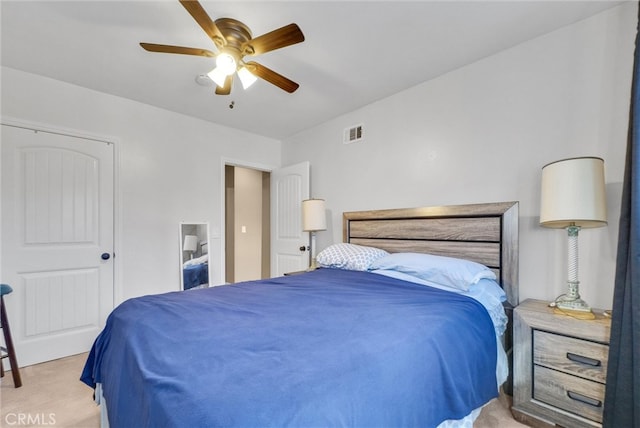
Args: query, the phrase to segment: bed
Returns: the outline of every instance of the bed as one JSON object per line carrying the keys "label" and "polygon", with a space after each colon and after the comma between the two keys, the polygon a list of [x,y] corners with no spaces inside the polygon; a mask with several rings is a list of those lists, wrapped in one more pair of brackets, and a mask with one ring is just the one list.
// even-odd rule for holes
{"label": "bed", "polygon": [[183,286],[184,290],[192,289],[197,287],[201,288],[208,287],[209,280],[208,263],[209,256],[206,253],[204,256],[189,260],[183,263],[182,271],[183,275]]}
{"label": "bed", "polygon": [[[475,283],[492,283],[491,275],[504,291],[505,305],[517,305],[518,206],[517,202],[351,212],[343,213],[344,245],[377,254],[374,262],[364,261],[366,269],[341,268],[331,264],[337,244],[326,249],[325,267],[311,272],[258,281],[129,299],[113,311],[90,353],[80,380],[97,389],[105,415],[104,424],[119,426],[418,426],[427,427],[470,426],[484,404],[496,396],[505,376],[505,355],[493,313],[474,296],[426,285],[403,277],[412,273],[384,263],[409,255],[463,259],[482,266],[482,278]],[[458,282],[458,269],[451,278]]]}

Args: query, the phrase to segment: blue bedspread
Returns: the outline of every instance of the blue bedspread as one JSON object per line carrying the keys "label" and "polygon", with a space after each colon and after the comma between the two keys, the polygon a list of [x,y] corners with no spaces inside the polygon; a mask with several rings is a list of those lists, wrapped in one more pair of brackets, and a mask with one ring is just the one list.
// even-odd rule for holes
{"label": "blue bedspread", "polygon": [[459,419],[497,395],[496,374],[496,340],[493,325],[484,307],[472,298],[366,272],[322,269],[304,274],[190,291],[148,296],[128,300],[113,311],[90,353],[80,380],[91,386],[102,382],[111,427],[282,427],[286,426],[319,427],[348,426],[379,427],[433,427],[447,419]]}
{"label": "blue bedspread", "polygon": [[185,290],[193,288],[203,284],[208,284],[209,281],[208,276],[208,263],[202,263],[200,264],[192,265],[183,267],[183,286]]}

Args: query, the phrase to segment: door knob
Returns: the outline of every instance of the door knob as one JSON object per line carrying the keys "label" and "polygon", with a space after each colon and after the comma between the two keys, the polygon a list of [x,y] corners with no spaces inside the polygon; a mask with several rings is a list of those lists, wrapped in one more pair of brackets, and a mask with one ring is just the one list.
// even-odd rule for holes
{"label": "door knob", "polygon": [[302,253],[303,252],[307,250],[307,247],[305,246],[300,246],[299,249]]}
{"label": "door knob", "polygon": [[101,259],[106,261],[107,260],[110,258],[110,254],[106,252],[101,254]]}

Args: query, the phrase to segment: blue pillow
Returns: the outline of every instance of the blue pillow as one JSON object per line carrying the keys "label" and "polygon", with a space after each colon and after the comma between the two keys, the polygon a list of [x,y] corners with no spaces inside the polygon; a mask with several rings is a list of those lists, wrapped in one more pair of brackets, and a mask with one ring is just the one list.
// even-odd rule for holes
{"label": "blue pillow", "polygon": [[393,270],[405,273],[430,282],[460,290],[468,291],[470,286],[482,279],[496,279],[495,273],[482,264],[462,259],[428,254],[414,253],[394,253],[377,259],[371,263],[368,270]]}

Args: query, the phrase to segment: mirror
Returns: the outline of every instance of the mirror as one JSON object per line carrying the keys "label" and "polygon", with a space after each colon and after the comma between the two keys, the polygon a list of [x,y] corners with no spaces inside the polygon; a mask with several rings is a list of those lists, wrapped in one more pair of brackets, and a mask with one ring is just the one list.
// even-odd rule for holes
{"label": "mirror", "polygon": [[186,290],[196,288],[204,288],[209,286],[209,251],[208,247],[209,227],[209,223],[180,223],[180,260],[181,282],[181,289]]}

